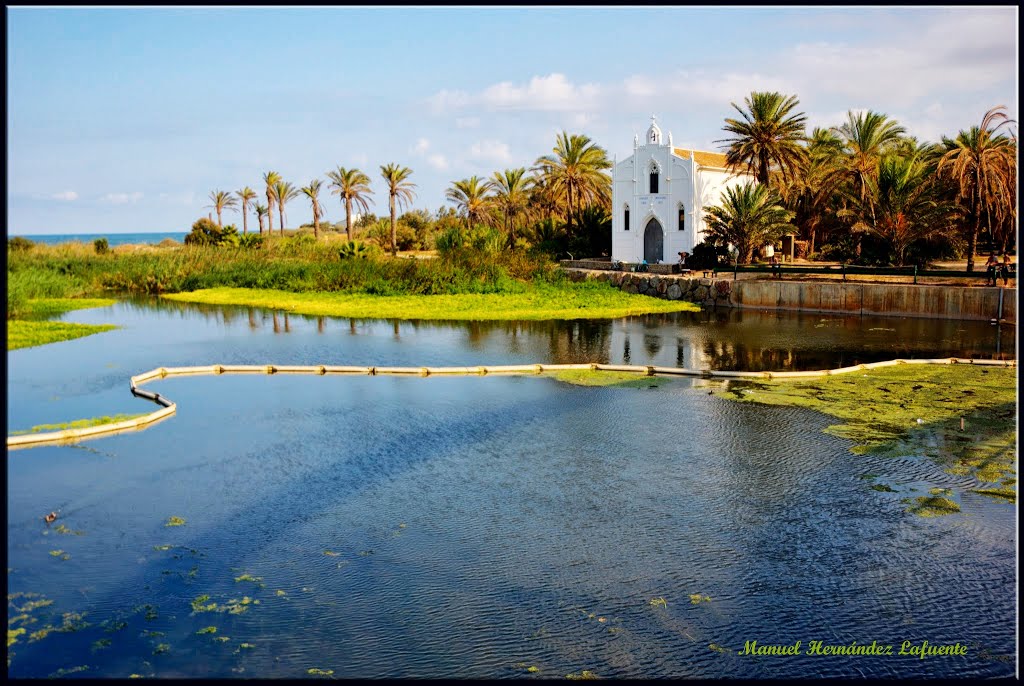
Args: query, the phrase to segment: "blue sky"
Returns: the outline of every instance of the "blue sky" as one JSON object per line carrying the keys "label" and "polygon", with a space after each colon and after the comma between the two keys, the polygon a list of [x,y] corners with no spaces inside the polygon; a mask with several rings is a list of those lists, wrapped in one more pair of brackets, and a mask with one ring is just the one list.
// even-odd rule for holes
{"label": "blue sky", "polygon": [[[847,110],[873,109],[897,118],[914,135],[930,141],[979,123],[986,110],[1001,103],[1018,119],[1017,8],[529,8],[111,8],[77,9],[9,7],[8,18],[8,234],[187,231],[194,220],[207,214],[211,190],[262,189],[261,174],[272,169],[299,187],[339,166],[359,167],[373,179],[377,215],[388,211],[378,167],[391,161],[410,167],[418,187],[414,207],[434,210],[445,204],[444,192],[453,180],[531,164],[552,149],[557,131],[586,134],[620,159],[631,154],[633,134],[645,132],[653,112],[676,146],[718,151],[723,122],[753,89],[796,94],[811,126],[839,125]],[[309,204],[297,199],[287,206],[289,227],[311,220]],[[326,201],[328,221],[343,220],[341,205],[334,196]],[[229,211],[224,220],[241,225],[241,216]]]}

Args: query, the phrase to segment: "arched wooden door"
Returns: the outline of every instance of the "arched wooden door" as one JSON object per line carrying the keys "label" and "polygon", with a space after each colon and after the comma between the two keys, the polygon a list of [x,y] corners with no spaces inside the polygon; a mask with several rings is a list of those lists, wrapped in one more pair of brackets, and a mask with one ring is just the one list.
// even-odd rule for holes
{"label": "arched wooden door", "polygon": [[648,264],[655,264],[664,260],[663,235],[663,230],[661,225],[656,219],[652,218],[646,225],[644,236],[644,258]]}

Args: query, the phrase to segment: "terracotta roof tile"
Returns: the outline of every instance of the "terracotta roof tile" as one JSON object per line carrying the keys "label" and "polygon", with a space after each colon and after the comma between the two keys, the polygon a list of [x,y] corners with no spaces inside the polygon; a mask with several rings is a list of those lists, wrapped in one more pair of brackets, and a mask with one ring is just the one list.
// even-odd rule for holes
{"label": "terracotta roof tile", "polygon": [[[694,160],[700,165],[719,168],[727,168],[726,157],[724,153],[701,151],[693,150]],[[674,154],[685,159],[689,159],[691,151],[687,149],[673,148]]]}

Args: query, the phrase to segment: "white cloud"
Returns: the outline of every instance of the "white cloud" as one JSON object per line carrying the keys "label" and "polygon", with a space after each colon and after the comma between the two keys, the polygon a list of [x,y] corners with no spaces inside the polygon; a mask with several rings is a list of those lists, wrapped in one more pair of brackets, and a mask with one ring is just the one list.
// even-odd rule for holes
{"label": "white cloud", "polygon": [[447,169],[449,165],[447,160],[443,154],[432,154],[427,157],[427,163],[432,167],[440,171],[443,171]]}
{"label": "white cloud", "polygon": [[477,117],[457,117],[455,121],[456,128],[460,129],[477,128],[480,126],[480,119]]}
{"label": "white cloud", "polygon": [[79,196],[77,192],[73,191],[65,191],[58,193],[54,194],[50,197],[55,200],[68,202],[72,201],[77,200]]}
{"label": "white cloud", "polygon": [[132,193],[108,193],[101,198],[101,201],[106,203],[118,205],[127,204],[134,204],[143,197],[143,193],[139,192],[134,192]]}
{"label": "white cloud", "polygon": [[430,146],[430,141],[425,138],[421,138],[417,140],[415,145],[409,149],[410,152],[419,155],[423,155],[429,150]]}
{"label": "white cloud", "polygon": [[530,110],[555,111],[576,110],[597,105],[603,87],[595,84],[574,85],[563,74],[553,73],[546,76],[534,76],[527,83],[518,85],[510,81],[496,83],[475,94],[459,91],[442,90],[427,100],[436,113],[472,106],[481,106],[489,110]]}
{"label": "white cloud", "polygon": [[484,140],[473,144],[470,149],[469,156],[472,160],[503,163],[511,161],[512,157],[508,144],[495,140]]}

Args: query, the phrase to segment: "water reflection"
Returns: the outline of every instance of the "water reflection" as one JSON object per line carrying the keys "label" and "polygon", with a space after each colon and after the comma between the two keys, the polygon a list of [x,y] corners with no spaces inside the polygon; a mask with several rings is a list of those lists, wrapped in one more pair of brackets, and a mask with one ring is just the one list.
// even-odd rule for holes
{"label": "water reflection", "polygon": [[[516,357],[533,353],[530,362],[571,363],[590,362],[657,365],[753,371],[818,369],[903,357],[961,357],[1014,359],[1017,329],[983,322],[913,318],[856,317],[743,310],[724,310],[652,315],[614,320],[527,321],[469,321],[373,320],[299,315],[247,307],[248,330],[256,334],[269,325],[274,334],[330,334],[346,329],[349,336],[378,335],[385,326],[395,342],[408,335],[415,341],[457,338],[467,350]],[[242,308],[201,305],[146,299],[127,302],[121,307],[141,315],[174,316],[193,321],[214,319],[233,330]]]}

